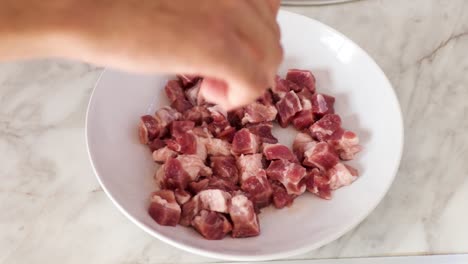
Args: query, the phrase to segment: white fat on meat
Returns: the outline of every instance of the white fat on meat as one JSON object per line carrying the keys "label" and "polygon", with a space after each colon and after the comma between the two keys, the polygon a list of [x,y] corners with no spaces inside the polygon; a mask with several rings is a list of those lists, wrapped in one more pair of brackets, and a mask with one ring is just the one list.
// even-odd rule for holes
{"label": "white fat on meat", "polygon": [[198,193],[195,197],[201,204],[202,208],[208,210],[223,213],[229,213],[229,207],[231,196],[230,194],[224,191],[216,189],[210,189],[208,190],[204,190]]}
{"label": "white fat on meat", "polygon": [[204,162],[199,156],[195,155],[179,155],[176,159],[180,161],[181,164],[183,169],[187,172],[191,179],[193,181],[197,180],[198,176],[211,176],[212,174],[212,170],[204,164]]}
{"label": "white fat on meat", "polygon": [[349,169],[343,164],[341,163],[337,163],[336,165],[327,172],[328,173],[330,188],[334,190],[339,188],[345,186],[349,185],[357,179],[358,177],[357,175],[353,175]]}

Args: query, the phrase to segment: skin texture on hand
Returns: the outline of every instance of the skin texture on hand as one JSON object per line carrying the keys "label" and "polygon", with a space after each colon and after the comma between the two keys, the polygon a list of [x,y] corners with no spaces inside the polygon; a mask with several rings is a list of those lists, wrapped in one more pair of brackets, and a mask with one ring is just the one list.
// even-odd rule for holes
{"label": "skin texture on hand", "polygon": [[198,74],[206,77],[206,82],[201,92],[207,99],[228,109],[247,104],[259,97],[267,88],[274,84],[274,78],[283,56],[280,40],[280,31],[276,22],[279,0],[107,0],[0,0],[4,14],[9,14],[9,19],[0,19],[0,37],[9,36],[10,44],[0,44],[0,59],[56,56],[80,60],[134,72],[151,73],[175,73]]}

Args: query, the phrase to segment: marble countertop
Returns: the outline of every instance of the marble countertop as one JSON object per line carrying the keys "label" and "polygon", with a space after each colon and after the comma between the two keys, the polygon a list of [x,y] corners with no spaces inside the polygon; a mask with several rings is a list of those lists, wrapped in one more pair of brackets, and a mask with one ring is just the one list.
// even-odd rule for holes
{"label": "marble countertop", "polygon": [[[318,7],[290,7],[286,9],[315,18],[339,30],[363,47],[383,69],[395,87],[405,118],[405,149],[399,173],[388,194],[372,214],[356,228],[336,241],[293,259],[339,258],[372,256],[468,253],[468,31],[468,0],[363,0],[347,4]],[[78,62],[42,61],[0,64],[0,151],[1,155],[0,180],[0,263],[189,263],[218,261],[184,252],[163,243],[146,234],[124,217],[104,194],[93,174],[86,152],[84,133],[86,107],[92,88],[101,70]]]}

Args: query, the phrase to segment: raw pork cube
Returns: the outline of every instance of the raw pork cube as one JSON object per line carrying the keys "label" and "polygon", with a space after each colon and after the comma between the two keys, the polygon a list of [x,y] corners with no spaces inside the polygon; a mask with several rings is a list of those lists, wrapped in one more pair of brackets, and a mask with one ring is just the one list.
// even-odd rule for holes
{"label": "raw pork cube", "polygon": [[276,76],[275,82],[275,86],[271,88],[274,98],[277,101],[281,99],[291,90],[288,86],[286,82],[287,81],[283,79],[278,76]]}
{"label": "raw pork cube", "polygon": [[339,188],[345,186],[349,185],[357,179],[358,175],[358,171],[354,168],[348,165],[345,165],[341,163],[337,163],[336,165],[329,170],[328,170],[327,174],[329,179],[330,184],[329,184],[331,189],[334,190]]}
{"label": "raw pork cube", "polygon": [[193,106],[202,105],[205,101],[201,94],[199,93],[202,80],[197,82],[193,86],[189,88],[185,91],[185,95],[187,99]]}
{"label": "raw pork cube", "polygon": [[180,82],[184,88],[188,88],[191,87],[197,83],[197,82],[202,78],[196,75],[188,74],[178,74],[177,76]]}
{"label": "raw pork cube", "polygon": [[192,133],[185,133],[183,134],[178,136],[172,139],[169,139],[165,141],[167,147],[174,151],[184,154],[189,154],[189,155],[198,153],[197,152],[197,137]]}
{"label": "raw pork cube", "polygon": [[279,209],[292,205],[293,202],[296,196],[288,194],[286,189],[285,188],[280,182],[273,180],[271,184],[272,188],[272,201],[275,208]]}
{"label": "raw pork cube", "polygon": [[262,154],[258,153],[257,154],[243,155],[239,156],[237,159],[237,164],[241,177],[240,179],[241,183],[245,180],[252,176],[256,176],[263,168],[262,159]]}
{"label": "raw pork cube", "polygon": [[311,109],[307,109],[309,110],[303,110],[300,112],[293,118],[292,123],[295,128],[299,130],[303,130],[306,129],[311,126],[314,122],[314,117],[313,113]]}
{"label": "raw pork cube", "polygon": [[242,119],[242,124],[244,125],[248,123],[252,123],[252,124],[256,123],[267,122],[275,120],[278,112],[277,111],[276,107],[272,105],[266,105],[259,103],[255,102],[249,105],[248,105],[244,108],[245,110],[245,114],[243,118]]}
{"label": "raw pork cube", "polygon": [[233,193],[239,190],[239,186],[234,183],[231,182],[231,181],[218,177],[215,176],[217,175],[213,175],[213,176],[209,178],[208,184],[206,188],[204,189],[216,189],[224,191],[229,193]]}
{"label": "raw pork cube", "polygon": [[188,202],[191,198],[192,197],[190,193],[182,189],[175,189],[174,192],[176,200],[180,206]]}
{"label": "raw pork cube", "polygon": [[301,181],[306,175],[306,169],[299,164],[290,162],[286,160],[276,160],[272,161],[266,171],[268,177],[274,180],[281,182],[286,189],[289,194],[300,195],[305,191],[306,187]]}
{"label": "raw pork cube", "polygon": [[196,155],[180,155],[175,159],[179,160],[182,165],[183,168],[190,176],[191,181],[194,181],[198,179],[198,176],[202,176],[207,177],[212,175],[212,171],[209,167],[204,164],[204,160],[200,159],[200,157]]}
{"label": "raw pork cube", "polygon": [[250,132],[258,136],[263,143],[267,143],[274,144],[278,142],[277,138],[274,137],[272,133],[272,125],[270,122],[266,122],[264,123],[263,123],[248,125],[247,128]]}
{"label": "raw pork cube", "polygon": [[165,91],[168,98],[171,103],[175,102],[177,100],[182,99],[186,99],[185,96],[184,91],[182,87],[180,82],[177,80],[171,80],[169,81],[168,81],[165,87]]}
{"label": "raw pork cube", "polygon": [[224,140],[230,143],[232,143],[232,142],[234,138],[235,133],[237,132],[236,128],[232,127],[233,126],[227,125],[222,131],[217,134],[217,138]]}
{"label": "raw pork cube", "polygon": [[160,163],[165,163],[169,158],[173,158],[177,156],[177,152],[174,151],[166,146],[164,147],[154,151],[152,155],[154,161]]}
{"label": "raw pork cube", "polygon": [[341,123],[341,117],[335,114],[327,114],[311,126],[310,126],[309,130],[312,136],[317,139],[321,141],[326,141],[333,137],[334,133],[344,133],[342,132]]}
{"label": "raw pork cube", "polygon": [[281,100],[276,103],[276,105],[278,112],[278,123],[279,123],[281,127],[287,127],[290,122],[294,117],[296,114],[302,110],[302,106],[300,101],[297,95],[292,91],[291,91],[285,95]]}
{"label": "raw pork cube", "polygon": [[147,144],[152,141],[158,137],[159,137],[161,129],[162,129],[161,125],[153,116],[149,115],[145,115],[140,118],[139,131],[139,138],[141,143],[143,144]]}
{"label": "raw pork cube", "polygon": [[257,208],[261,208],[265,207],[269,205],[271,201],[272,192],[272,188],[270,183],[267,178],[264,170],[261,170],[261,173],[259,173],[255,176],[250,177],[243,182],[241,188],[246,194],[248,198],[252,201]]}
{"label": "raw pork cube", "polygon": [[313,147],[318,143],[308,134],[304,133],[298,133],[293,143],[293,151],[296,156],[298,160],[302,162],[304,158],[304,152],[308,149],[309,149]]}
{"label": "raw pork cube", "polygon": [[182,114],[177,111],[177,110],[172,108],[168,106],[166,106],[157,110],[155,114],[155,118],[158,120],[162,127],[166,127],[170,125],[173,121],[179,120],[182,118]]}
{"label": "raw pork cube", "polygon": [[312,105],[312,110],[314,114],[320,117],[321,116],[328,114],[334,114],[334,106],[335,98],[331,96],[324,94],[323,94],[317,93],[319,94],[314,94],[314,95],[311,101]]}
{"label": "raw pork cube", "polygon": [[231,182],[234,184],[237,184],[239,180],[239,170],[238,170],[235,157],[234,157],[230,155],[228,156],[212,156],[210,157],[211,165],[212,170],[215,177],[218,177]]}
{"label": "raw pork cube", "polygon": [[316,167],[323,171],[325,171],[331,168],[336,165],[339,161],[338,156],[335,151],[330,145],[325,142],[321,142],[316,144],[312,147],[306,150],[304,154],[304,159],[303,164],[312,167]]}
{"label": "raw pork cube", "polygon": [[203,141],[206,147],[207,152],[209,155],[218,156],[227,156],[231,155],[231,145],[230,143],[224,140],[216,138],[204,138]]}
{"label": "raw pork cube", "polygon": [[270,90],[266,90],[264,94],[259,98],[257,99],[257,103],[258,102],[264,105],[273,105],[273,98]]}
{"label": "raw pork cube", "polygon": [[327,175],[323,172],[316,168],[315,168],[308,172],[308,173],[305,179],[305,183],[308,191],[314,194],[323,199],[330,200],[332,196],[331,194],[330,181]]}
{"label": "raw pork cube", "polygon": [[179,224],[185,226],[190,226],[193,219],[199,212],[200,210],[200,205],[198,199],[196,200],[192,198],[192,199],[182,205],[182,210],[180,219]]}
{"label": "raw pork cube", "polygon": [[158,138],[157,138],[152,141],[148,143],[148,146],[151,152],[153,153],[153,152],[162,148],[166,146],[166,145],[165,141]]}
{"label": "raw pork cube", "polygon": [[245,195],[241,194],[236,194],[231,200],[231,206],[229,212],[231,219],[233,223],[233,227],[232,236],[235,238],[256,236],[260,234],[260,228],[257,216],[255,212],[253,204]]}
{"label": "raw pork cube", "polygon": [[238,108],[228,112],[228,120],[231,126],[236,127],[234,128],[240,129],[243,127],[242,124],[242,119],[244,116],[244,108]]}
{"label": "raw pork cube", "polygon": [[186,120],[194,122],[196,125],[200,125],[204,122],[208,122],[211,118],[211,114],[205,106],[194,106],[188,110],[183,113],[183,119]]}
{"label": "raw pork cube", "polygon": [[234,136],[232,146],[232,150],[233,154],[239,155],[244,154],[252,154],[258,152],[259,146],[259,140],[257,136],[252,133],[247,129],[243,129],[239,130]]}
{"label": "raw pork cube", "polygon": [[287,74],[286,79],[287,80],[297,84],[298,86],[303,87],[309,90],[310,92],[315,93],[316,85],[316,80],[314,75],[309,71],[308,70],[290,69]]}
{"label": "raw pork cube", "polygon": [[169,190],[162,190],[156,192],[152,194],[150,206],[148,210],[149,215],[155,220],[158,224],[168,226],[176,226],[180,219],[181,213],[181,209],[179,205],[176,201],[173,191]]}
{"label": "raw pork cube", "polygon": [[203,190],[198,193],[194,198],[194,199],[199,201],[202,209],[223,213],[228,213],[231,196],[229,193],[221,190],[213,189],[206,189],[208,190]]}
{"label": "raw pork cube", "polygon": [[163,189],[169,189],[173,190],[178,188],[179,189],[185,189],[191,180],[191,176],[185,171],[181,163],[178,159],[173,158],[169,158],[166,163],[165,163],[160,167],[155,175],[155,179],[158,186]]}
{"label": "raw pork cube", "polygon": [[191,121],[173,121],[170,126],[170,131],[172,136],[176,138],[179,137],[184,136],[182,135],[187,134],[187,132],[192,130],[195,126],[195,122]]}
{"label": "raw pork cube", "polygon": [[332,145],[333,145],[335,149],[339,155],[342,160],[350,160],[354,159],[355,155],[362,150],[362,146],[359,145],[359,138],[354,132],[350,131],[345,131],[341,134],[335,133],[333,137],[327,141]]}
{"label": "raw pork cube", "polygon": [[228,220],[222,214],[205,210],[201,210],[199,214],[193,218],[192,222],[192,226],[205,238],[209,240],[218,240],[222,239],[232,230],[232,226]]}
{"label": "raw pork cube", "polygon": [[263,153],[266,159],[269,160],[273,160],[282,159],[294,162],[297,160],[293,153],[291,151],[287,146],[279,144],[263,144]]}

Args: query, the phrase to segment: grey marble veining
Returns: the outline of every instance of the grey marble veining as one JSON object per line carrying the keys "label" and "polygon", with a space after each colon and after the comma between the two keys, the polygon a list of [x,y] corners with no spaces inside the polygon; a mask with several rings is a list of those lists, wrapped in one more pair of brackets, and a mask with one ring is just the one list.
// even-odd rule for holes
{"label": "grey marble veining", "polygon": [[[468,253],[468,33],[468,0],[362,0],[342,5],[286,9],[315,18],[339,30],[363,47],[383,69],[395,87],[405,118],[405,149],[399,173],[387,196],[371,215],[356,228],[338,240],[294,259],[453,253]],[[102,192],[92,172],[86,153],[84,134],[85,111],[92,88],[101,70],[84,64],[60,61],[0,63],[0,182],[0,263],[188,263],[216,261],[181,251],[150,237],[121,215]]]}

